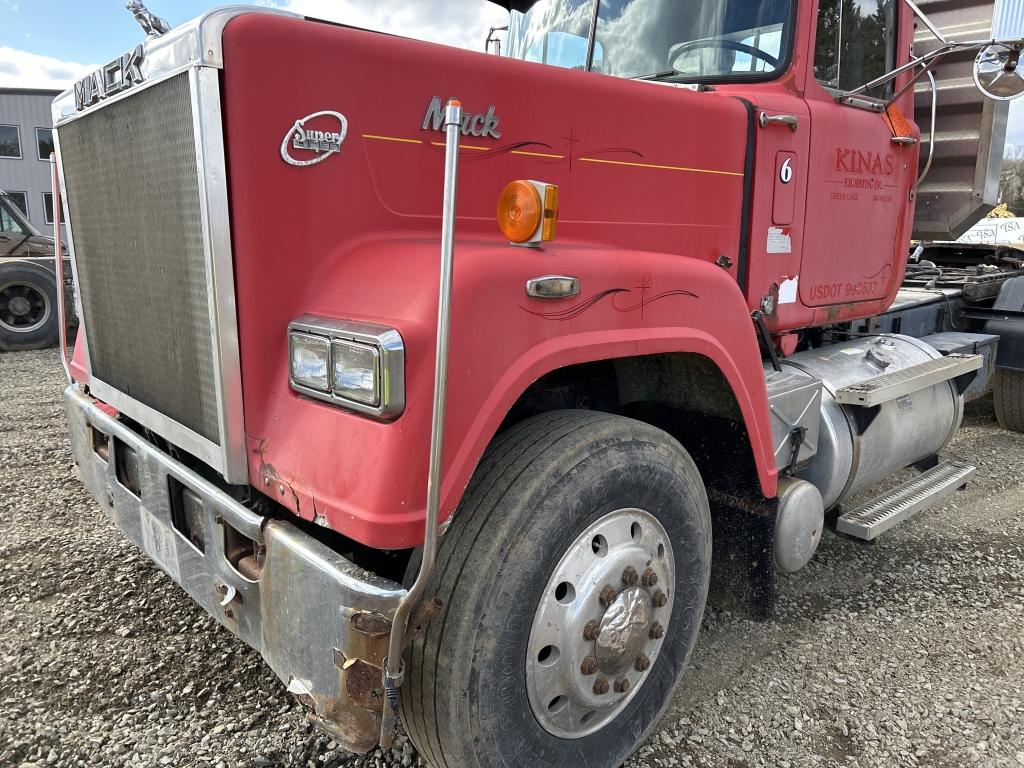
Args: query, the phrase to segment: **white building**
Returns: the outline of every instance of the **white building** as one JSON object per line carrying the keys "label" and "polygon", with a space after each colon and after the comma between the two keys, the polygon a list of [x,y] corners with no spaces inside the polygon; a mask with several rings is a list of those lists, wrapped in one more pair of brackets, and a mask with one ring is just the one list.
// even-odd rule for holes
{"label": "white building", "polygon": [[52,123],[50,106],[53,99],[61,91],[36,89],[0,88],[0,186],[23,210],[31,222],[45,235],[53,235],[53,204],[51,190],[51,167],[48,156],[52,150]]}

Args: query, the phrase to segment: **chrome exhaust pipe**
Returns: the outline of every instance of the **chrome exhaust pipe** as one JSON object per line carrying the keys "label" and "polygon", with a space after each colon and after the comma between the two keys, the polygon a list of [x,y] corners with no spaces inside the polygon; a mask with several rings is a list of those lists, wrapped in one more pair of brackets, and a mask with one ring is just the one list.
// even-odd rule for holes
{"label": "chrome exhaust pipe", "polygon": [[449,346],[459,152],[462,116],[461,102],[451,99],[447,104],[444,123],[446,133],[440,276],[433,407],[427,492],[427,502],[422,560],[417,578],[395,612],[390,636],[388,656],[384,665],[383,682],[387,700],[381,722],[381,746],[386,749],[391,747],[398,710],[399,690],[404,682],[405,670],[402,656],[410,614],[420,601],[433,571],[436,558],[445,424],[447,379]]}

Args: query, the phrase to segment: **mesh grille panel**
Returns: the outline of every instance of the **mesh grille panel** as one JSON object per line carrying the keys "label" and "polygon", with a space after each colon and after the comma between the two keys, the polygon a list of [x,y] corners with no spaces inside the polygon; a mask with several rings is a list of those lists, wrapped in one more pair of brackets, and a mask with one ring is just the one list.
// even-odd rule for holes
{"label": "mesh grille panel", "polygon": [[106,106],[59,129],[59,139],[73,229],[79,280],[93,376],[218,444],[219,436],[210,312],[200,214],[200,193],[187,72]]}

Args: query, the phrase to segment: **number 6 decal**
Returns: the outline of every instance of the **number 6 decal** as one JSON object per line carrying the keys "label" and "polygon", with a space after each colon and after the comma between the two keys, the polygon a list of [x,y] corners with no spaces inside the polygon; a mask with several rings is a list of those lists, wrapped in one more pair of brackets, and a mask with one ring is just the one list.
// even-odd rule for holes
{"label": "number 6 decal", "polygon": [[791,183],[794,173],[794,172],[791,166],[792,158],[787,158],[783,163],[780,168],[779,176],[781,183],[786,184]]}

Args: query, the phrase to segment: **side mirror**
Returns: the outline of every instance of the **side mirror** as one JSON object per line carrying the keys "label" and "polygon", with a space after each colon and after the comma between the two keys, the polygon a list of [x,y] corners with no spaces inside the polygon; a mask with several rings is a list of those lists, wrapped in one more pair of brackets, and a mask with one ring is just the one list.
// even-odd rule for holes
{"label": "side mirror", "polygon": [[1019,70],[1021,52],[1021,48],[995,43],[981,50],[975,59],[974,68],[974,81],[980,92],[987,97],[999,101],[1013,100],[1024,93],[1024,74]]}

